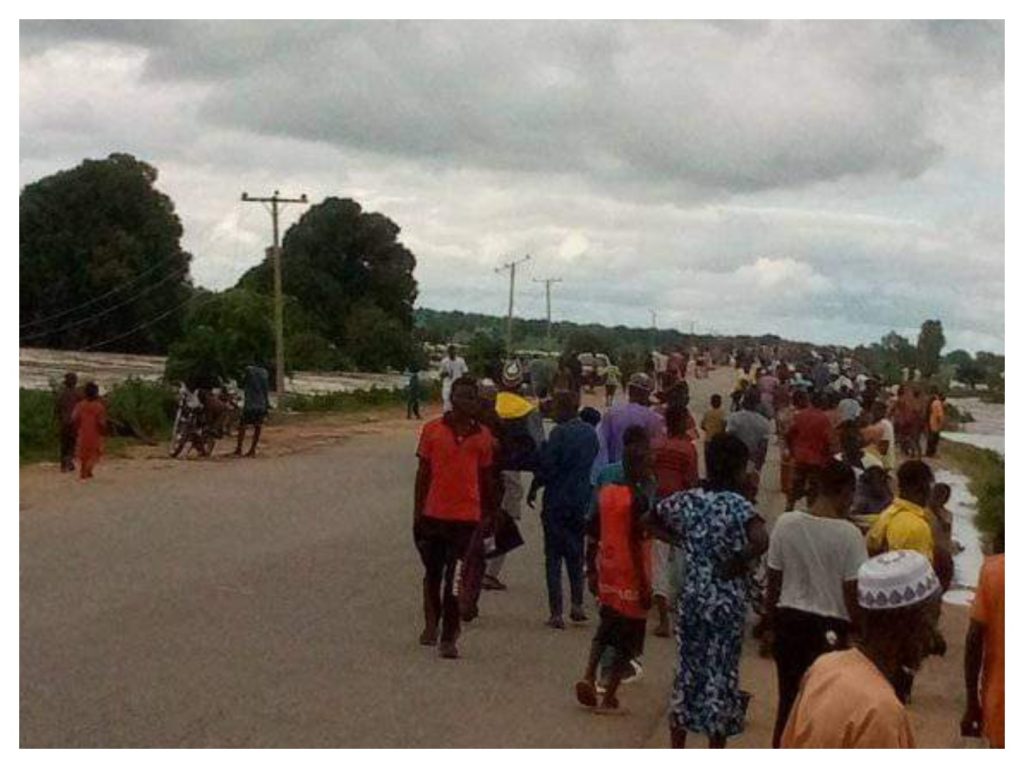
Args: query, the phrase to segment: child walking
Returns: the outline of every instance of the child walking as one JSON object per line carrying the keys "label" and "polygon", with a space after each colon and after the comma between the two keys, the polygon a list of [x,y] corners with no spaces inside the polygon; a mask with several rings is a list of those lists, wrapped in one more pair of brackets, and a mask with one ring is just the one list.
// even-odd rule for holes
{"label": "child walking", "polygon": [[102,454],[103,436],[106,431],[106,409],[99,397],[98,386],[93,382],[88,382],[84,389],[84,399],[75,405],[72,415],[72,421],[77,433],[77,454],[80,465],[80,479],[88,479],[93,477],[93,469]]}
{"label": "child walking", "polygon": [[[640,487],[651,475],[651,444],[645,439],[624,441],[623,465],[624,483],[611,483],[600,487],[597,493],[597,509],[589,524],[587,548],[587,575],[589,588],[597,597],[600,608],[600,624],[594,637],[583,678],[576,684],[576,696],[579,703],[603,714],[620,710],[616,694],[624,676],[630,667],[630,661],[642,651],[647,614],[652,605],[649,542],[645,540],[641,519],[646,512],[646,495]],[[599,706],[597,697],[596,674],[606,646],[614,651],[614,662]]]}

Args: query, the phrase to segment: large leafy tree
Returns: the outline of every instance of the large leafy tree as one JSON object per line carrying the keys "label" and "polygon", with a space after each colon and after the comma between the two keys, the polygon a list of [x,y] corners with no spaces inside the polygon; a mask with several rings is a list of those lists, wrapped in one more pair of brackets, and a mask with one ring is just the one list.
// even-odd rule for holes
{"label": "large leafy tree", "polygon": [[156,189],[157,169],[126,154],[113,154],[104,160],[85,160],[75,168],[56,173],[26,186],[20,194],[20,337],[23,345],[78,349],[99,345],[103,350],[145,353],[160,353],[179,335],[187,301],[193,293],[189,272],[190,255],[181,248],[182,226],[170,198]]}
{"label": "large leafy tree", "polygon": [[[360,359],[367,365],[400,367],[407,364],[410,345],[393,343],[396,330],[410,339],[413,323],[413,304],[417,294],[417,285],[413,273],[416,258],[398,239],[399,226],[382,214],[365,212],[354,200],[331,197],[312,207],[287,231],[282,244],[282,276],[284,293],[295,298],[309,314],[317,332],[333,343],[347,356]],[[239,287],[268,294],[272,289],[272,268],[265,260],[242,276]],[[382,338],[381,351],[366,349],[367,337],[378,323],[386,338]]]}
{"label": "large leafy tree", "polygon": [[[258,292],[235,288],[220,293],[202,292],[192,304],[186,317],[182,337],[171,345],[165,372],[167,380],[195,385],[213,386],[217,381],[239,380],[245,365],[258,361],[272,371],[275,355],[272,320],[273,310],[271,297]],[[309,315],[295,298],[288,297],[284,305],[285,326],[288,331],[285,342],[287,374],[297,370],[325,370],[339,367],[340,359],[332,345],[315,331]]]}
{"label": "large leafy tree", "polygon": [[946,345],[941,320],[926,320],[922,324],[918,338],[917,346],[918,358],[918,367],[924,376],[928,377],[937,373],[941,362],[941,350]]}

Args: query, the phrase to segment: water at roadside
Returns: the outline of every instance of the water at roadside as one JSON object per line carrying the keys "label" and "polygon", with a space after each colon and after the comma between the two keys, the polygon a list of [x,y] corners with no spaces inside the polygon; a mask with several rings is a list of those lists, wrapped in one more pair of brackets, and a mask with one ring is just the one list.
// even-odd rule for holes
{"label": "water at roadside", "polygon": [[[963,551],[954,557],[954,586],[943,596],[946,603],[968,605],[973,598],[973,589],[977,584],[978,573],[984,556],[981,547],[980,536],[973,522],[976,511],[976,500],[967,487],[968,479],[961,474],[941,469],[936,474],[936,481],[949,484],[952,491],[950,502],[948,507],[953,517],[953,537],[963,545]],[[975,397],[954,400],[958,408],[969,412],[975,420],[965,425],[963,431],[942,433],[944,439],[995,451],[1005,456],[1005,442],[1004,429],[1005,405],[985,403]]]}

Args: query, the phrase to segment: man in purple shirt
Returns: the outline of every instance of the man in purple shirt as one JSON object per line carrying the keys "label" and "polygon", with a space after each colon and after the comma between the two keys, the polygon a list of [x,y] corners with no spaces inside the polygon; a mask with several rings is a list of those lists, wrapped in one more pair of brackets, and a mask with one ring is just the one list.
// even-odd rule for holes
{"label": "man in purple shirt", "polygon": [[630,377],[627,388],[629,402],[614,406],[608,410],[598,426],[600,445],[600,451],[595,464],[595,469],[622,461],[623,447],[623,437],[627,429],[637,425],[643,427],[652,441],[666,433],[664,418],[650,407],[650,397],[653,390],[652,380],[646,373],[635,373]]}

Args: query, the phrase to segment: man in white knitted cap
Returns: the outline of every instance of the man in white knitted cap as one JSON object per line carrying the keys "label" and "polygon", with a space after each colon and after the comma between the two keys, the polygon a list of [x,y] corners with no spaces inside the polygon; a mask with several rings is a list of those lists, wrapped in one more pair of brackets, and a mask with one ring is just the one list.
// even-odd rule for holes
{"label": "man in white knitted cap", "polygon": [[782,736],[782,748],[913,748],[915,741],[908,714],[896,694],[896,687],[904,670],[917,668],[926,651],[930,636],[928,609],[941,593],[940,584],[927,558],[914,550],[894,550],[869,559],[859,568],[857,581],[858,605],[861,610],[861,637],[856,648],[824,654],[814,663],[805,676]]}

